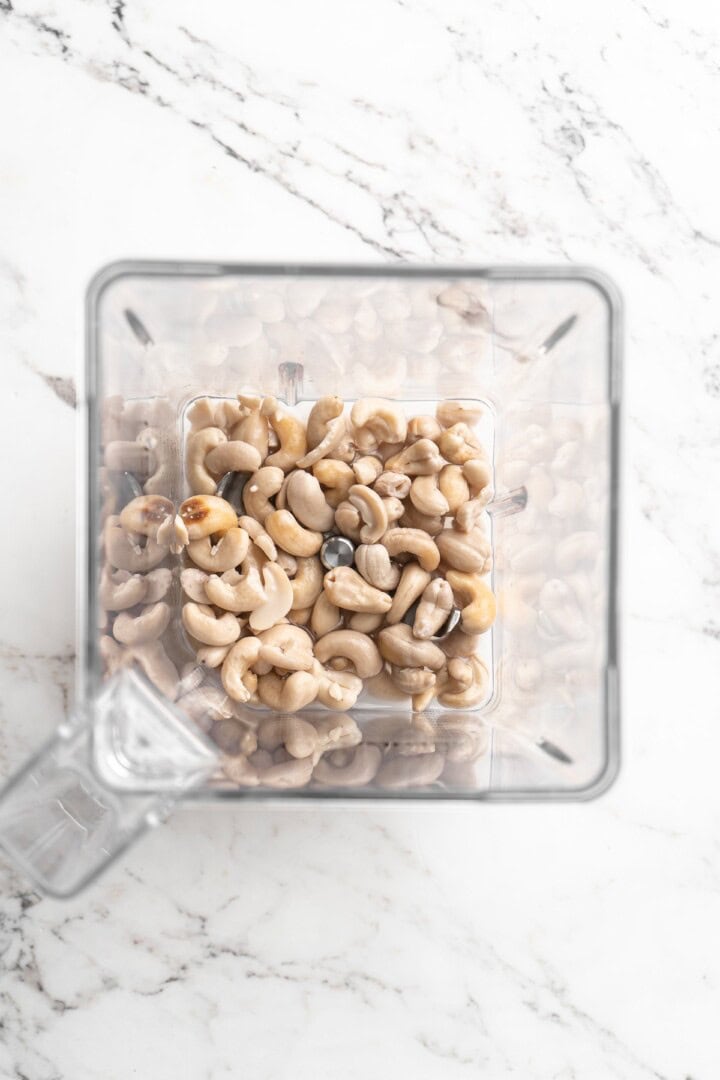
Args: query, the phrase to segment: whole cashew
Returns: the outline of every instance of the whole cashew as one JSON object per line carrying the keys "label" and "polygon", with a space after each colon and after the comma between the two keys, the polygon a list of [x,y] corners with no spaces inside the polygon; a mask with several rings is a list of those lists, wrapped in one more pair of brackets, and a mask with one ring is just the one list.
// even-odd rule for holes
{"label": "whole cashew", "polygon": [[235,701],[245,703],[249,700],[257,688],[257,676],[249,670],[258,659],[261,646],[260,639],[253,637],[247,637],[239,640],[231,648],[222,666],[221,675],[223,686],[227,694]]}
{"label": "whole cashew", "polygon": [[311,670],[314,662],[312,641],[310,635],[302,628],[289,624],[280,624],[262,632],[258,635],[261,645],[259,656],[260,661],[284,671]]}
{"label": "whole cashew", "polygon": [[264,603],[266,596],[258,567],[250,562],[250,552],[243,565],[243,575],[238,575],[233,571],[229,571],[219,577],[215,575],[210,576],[205,584],[205,592],[209,602],[228,611],[236,613],[250,611]]}
{"label": "whole cashew", "polygon": [[142,495],[131,500],[123,509],[120,514],[120,525],[127,533],[134,533],[157,540],[158,530],[168,518],[174,517],[174,507],[172,502],[168,499],[158,495]]}
{"label": "whole cashew", "polygon": [[340,533],[358,543],[360,542],[360,536],[363,525],[359,510],[348,501],[343,501],[338,506],[335,512],[335,524]]}
{"label": "whole cashew", "polygon": [[188,530],[189,541],[200,539],[210,535],[224,533],[238,525],[238,520],[236,512],[226,500],[211,494],[200,494],[187,499],[179,506],[179,515]]}
{"label": "whole cashew", "polygon": [[352,466],[356,482],[361,485],[372,486],[383,472],[383,464],[377,457],[369,456],[364,456],[355,460]]}
{"label": "whole cashew", "polygon": [[[318,735],[312,724],[302,718],[291,716],[289,717],[271,717],[262,721],[258,729],[258,745],[262,749],[272,752],[282,746],[286,748],[288,754],[297,759],[304,759],[314,754],[318,744]],[[294,680],[294,686],[299,687],[299,683],[302,681],[304,693],[300,690],[300,697],[306,697],[310,691],[310,686],[315,687],[317,681],[306,673],[297,673],[305,676],[304,680]],[[275,677],[269,675],[261,678],[258,685],[258,692],[262,699],[263,685],[268,686]],[[287,687],[292,683],[290,678],[285,683],[279,697],[288,696]],[[283,711],[297,711],[297,709]]]}
{"label": "whole cashew", "polygon": [[293,468],[305,454],[307,448],[305,427],[297,418],[283,411],[276,399],[272,397],[265,397],[262,402],[261,411],[268,419],[279,440],[280,449],[266,458],[265,465],[281,467],[285,473]]}
{"label": "whole cashew", "polygon": [[98,591],[98,597],[101,607],[107,611],[120,611],[134,606],[144,599],[147,589],[146,578],[138,574],[131,575],[127,570],[112,570],[106,566],[102,569]]}
{"label": "whole cashew", "polygon": [[351,420],[354,430],[354,436],[357,446],[364,451],[372,451],[385,442],[393,444],[404,442],[407,432],[407,421],[400,407],[393,402],[377,398],[367,398],[356,401],[351,411]]}
{"label": "whole cashew", "polygon": [[423,514],[408,500],[404,507],[404,511],[400,521],[400,526],[404,528],[409,528],[419,530],[426,533],[432,537],[437,535],[444,529],[444,518],[438,515],[430,516]]}
{"label": "whole cashew", "polygon": [[418,476],[413,479],[410,491],[410,499],[414,506],[423,514],[430,516],[443,516],[449,513],[449,504],[439,487],[438,474],[429,474],[431,475]]}
{"label": "whole cashew", "polygon": [[482,445],[473,431],[464,422],[459,422],[442,432],[438,442],[441,454],[450,463],[462,465],[469,460],[481,456],[483,452]]}
{"label": "whole cashew", "polygon": [[249,443],[239,440],[234,440],[222,443],[208,453],[205,459],[205,467],[212,475],[220,477],[229,472],[255,472],[261,467],[261,458],[257,449]]}
{"label": "whole cashew", "polygon": [[293,598],[292,609],[309,608],[314,604],[323,591],[323,584],[324,570],[319,558],[315,555],[307,558],[299,558],[297,572],[291,583]]}
{"label": "whole cashew", "polygon": [[408,446],[387,460],[385,464],[388,471],[394,471],[403,473],[409,476],[428,475],[440,472],[445,463],[436,443],[431,440],[424,438]]}
{"label": "whole cashew", "polygon": [[400,577],[400,569],[392,563],[387,549],[382,543],[359,545],[355,552],[355,565],[360,573],[370,585],[382,590],[391,591],[396,588]]}
{"label": "whole cashew", "polygon": [[411,626],[401,623],[386,628],[380,631],[377,642],[380,653],[386,660],[400,668],[413,667],[427,667],[437,672],[445,663],[446,657],[442,650],[431,642],[415,639]]}
{"label": "whole cashew", "polygon": [[190,602],[183,605],[181,618],[183,625],[189,634],[198,641],[205,645],[218,646],[229,645],[238,640],[241,631],[240,624],[233,614],[226,612],[220,617],[216,616],[211,606]]}
{"label": "whole cashew", "polygon": [[153,539],[148,537],[144,548],[134,543],[131,537],[118,523],[119,519],[111,515],[106,521],[103,535],[106,558],[112,567],[134,573],[150,571],[168,555],[169,549],[166,545],[158,545]]}
{"label": "whole cashew", "polygon": [[443,428],[449,428],[459,423],[463,423],[471,427],[482,417],[484,410],[479,404],[469,405],[459,401],[450,400],[439,403],[436,409],[436,416]]}
{"label": "whole cashew", "polygon": [[268,515],[265,521],[265,527],[270,535],[277,545],[294,556],[307,557],[317,554],[323,542],[323,537],[321,533],[303,528],[288,510],[275,510]]}
{"label": "whole cashew", "polygon": [[496,601],[494,595],[489,587],[479,575],[466,573],[449,569],[445,577],[455,593],[467,602],[461,613],[461,627],[464,632],[470,634],[479,634],[488,630],[494,621],[496,614]]}
{"label": "whole cashew", "polygon": [[274,542],[270,536],[261,524],[253,518],[248,515],[242,515],[238,520],[238,525],[246,531],[256,547],[261,551],[266,558],[271,561],[276,561],[278,556],[278,552]]}
{"label": "whole cashew", "polygon": [[320,460],[333,453],[346,435],[346,423],[343,413],[343,403],[340,398],[332,396],[324,396],[316,402],[309,415],[307,427],[307,442],[312,449],[297,461],[298,468],[303,469],[313,466]]}
{"label": "whole cashew", "polygon": [[454,515],[461,506],[470,499],[470,489],[467,481],[463,473],[463,466],[449,464],[444,466],[438,475],[438,487],[447,500],[449,513]]}
{"label": "whole cashew", "polygon": [[364,523],[360,530],[360,540],[366,544],[373,544],[380,540],[387,529],[388,519],[383,500],[379,495],[370,488],[364,485],[356,484],[349,489],[348,500],[359,513]]}
{"label": "whole cashew", "polygon": [[249,396],[240,394],[237,399],[246,415],[232,428],[230,435],[231,439],[245,442],[253,446],[259,453],[261,462],[267,458],[269,441],[268,432],[268,422],[266,418],[261,412],[261,398]]}
{"label": "whole cashew", "polygon": [[207,572],[193,568],[186,568],[181,571],[180,577],[181,585],[183,590],[190,600],[200,604],[208,604],[208,598],[205,590],[205,586],[209,576]]}
{"label": "whole cashew", "polygon": [[391,608],[392,600],[390,596],[366,582],[352,567],[337,567],[326,574],[324,578],[324,589],[331,602],[338,607],[353,611],[375,613],[387,612]]}
{"label": "whole cashew", "polygon": [[216,489],[216,478],[212,476],[206,465],[206,459],[209,453],[228,441],[225,434],[219,427],[206,427],[187,437],[185,469],[187,482],[194,494],[213,495]]}
{"label": "whole cashew", "polygon": [[340,608],[333,604],[330,600],[327,593],[323,589],[314,604],[310,622],[311,629],[316,636],[320,637],[342,626],[342,614]]}
{"label": "whole cashew", "polygon": [[409,553],[416,556],[420,565],[424,570],[433,571],[438,567],[440,560],[440,554],[436,545],[430,536],[418,529],[406,528],[395,528],[388,530],[382,538],[382,542],[391,556],[396,556],[402,553]]}
{"label": "whole cashew", "polygon": [[444,754],[437,752],[407,756],[402,755],[385,760],[375,778],[375,783],[380,787],[392,789],[400,789],[431,784],[438,779],[443,769],[445,761]]}
{"label": "whole cashew", "polygon": [[478,704],[487,696],[490,678],[487,668],[483,662],[476,656],[472,656],[467,659],[451,659],[448,664],[448,671],[449,679],[440,690],[437,696],[440,704],[446,707],[461,708],[469,708]]}
{"label": "whole cashew", "polygon": [[411,606],[423,592],[431,580],[431,574],[413,561],[404,566],[399,582],[386,617],[387,625],[398,624]]}
{"label": "whole cashew", "polygon": [[288,506],[300,523],[310,529],[320,532],[326,532],[331,529],[334,523],[334,512],[326,500],[320,484],[315,476],[304,471],[296,470],[289,475],[286,490],[286,497]]}
{"label": "whole cashew", "polygon": [[454,529],[445,529],[434,539],[442,558],[450,567],[466,572],[486,573],[492,566],[492,551],[490,543],[482,529],[475,527],[466,532],[459,532]]}
{"label": "whole cashew", "polygon": [[361,744],[351,752],[350,758],[343,765],[336,765],[333,760],[335,753],[346,753],[340,750],[327,757],[322,757],[316,765],[313,774],[313,778],[320,783],[327,786],[346,787],[361,787],[370,783],[375,775],[382,760],[382,752],[378,747],[366,744]]}
{"label": "whole cashew", "polygon": [[417,609],[413,626],[413,632],[416,637],[422,639],[430,638],[437,633],[447,620],[453,606],[453,594],[450,585],[441,578],[436,578],[425,587]]}
{"label": "whole cashew", "polygon": [[[286,713],[293,713],[300,710],[314,701],[317,694],[319,682],[316,676],[306,671],[295,671],[284,679],[274,673],[269,673],[258,678],[257,693],[262,703],[275,710]],[[308,755],[293,752],[288,744],[288,751],[295,757],[304,757]],[[310,724],[306,726],[312,729],[313,738],[315,741],[315,733]],[[315,742],[308,753],[313,753]]]}
{"label": "whole cashew", "polygon": [[344,657],[351,661],[357,675],[363,679],[372,677],[378,674],[382,668],[382,659],[374,642],[367,636],[352,630],[336,630],[319,639],[315,647],[315,656],[323,664],[327,664],[336,657]]}
{"label": "whole cashew", "polygon": [[409,420],[407,431],[408,442],[413,443],[422,438],[426,438],[436,442],[442,432],[442,427],[436,418],[426,415],[419,415]]}
{"label": "whole cashew", "polygon": [[145,607],[135,618],[126,611],[117,616],[113,625],[113,635],[117,641],[123,644],[132,646],[155,640],[162,636],[169,623],[171,611],[167,603],[162,601]]}
{"label": "whole cashew", "polygon": [[338,711],[346,711],[354,706],[363,686],[361,679],[347,671],[336,671],[326,668],[316,660],[312,671],[317,677],[319,682],[317,696],[319,701],[328,708]]}
{"label": "whole cashew", "polygon": [[211,573],[222,573],[228,570],[233,569],[242,563],[247,555],[250,539],[247,532],[242,528],[234,527],[227,530],[221,537],[218,543],[214,545],[209,535],[200,539],[190,541],[188,545],[188,554],[195,563],[204,570]]}
{"label": "whole cashew", "polygon": [[410,491],[412,481],[410,477],[401,472],[385,471],[378,477],[373,486],[375,491],[382,497],[395,497],[401,499],[406,498]]}
{"label": "whole cashew", "polygon": [[274,508],[270,500],[282,487],[285,476],[282,469],[270,466],[264,466],[255,472],[249,479],[243,489],[243,502],[247,513],[262,524]]}
{"label": "whole cashew", "polygon": [[324,495],[327,502],[330,506],[335,508],[346,499],[350,486],[355,483],[355,475],[352,468],[346,463],[337,459],[324,458],[314,465],[312,471],[314,476],[325,490]]}

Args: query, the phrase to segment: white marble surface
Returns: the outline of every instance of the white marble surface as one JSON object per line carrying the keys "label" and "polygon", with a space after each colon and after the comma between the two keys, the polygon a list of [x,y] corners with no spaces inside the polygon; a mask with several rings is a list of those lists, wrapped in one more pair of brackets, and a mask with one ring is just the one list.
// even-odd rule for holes
{"label": "white marble surface", "polygon": [[145,841],[91,891],[69,904],[42,900],[6,867],[0,868],[0,1076],[22,1080],[254,1078],[487,1077],[493,1080],[715,1080],[719,1073],[720,717],[720,340],[717,327],[720,231],[717,184],[720,27],[712,4],[615,0],[594,6],[519,0],[479,6],[467,0],[370,0],[365,4],[194,4],[184,0],[0,0],[0,344],[4,375],[2,591],[0,610],[0,765],[5,775],[56,722],[73,692],[73,377],[82,352],[82,290],[99,264],[123,256],[352,261],[381,259],[593,262],[614,276],[627,301],[624,571],[625,730],[623,771],[611,792],[595,804],[353,812],[184,811]]}

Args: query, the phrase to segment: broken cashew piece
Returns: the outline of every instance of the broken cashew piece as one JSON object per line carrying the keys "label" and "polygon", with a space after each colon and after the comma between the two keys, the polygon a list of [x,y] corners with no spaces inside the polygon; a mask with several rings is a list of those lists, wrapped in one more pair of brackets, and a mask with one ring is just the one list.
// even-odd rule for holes
{"label": "broken cashew piece", "polygon": [[496,615],[496,599],[490,588],[479,575],[453,570],[449,570],[446,575],[447,580],[454,592],[466,603],[461,612],[461,629],[468,634],[481,634],[488,630],[493,623]]}
{"label": "broken cashew piece", "polygon": [[288,506],[299,522],[307,528],[321,532],[325,532],[331,529],[334,523],[334,514],[333,509],[326,500],[320,483],[314,475],[300,470],[296,470],[290,474],[286,489],[286,498]]}
{"label": "broken cashew piece", "polygon": [[373,613],[387,612],[391,607],[392,599],[388,594],[370,585],[363,577],[350,567],[338,567],[325,574],[323,585],[325,592],[333,605],[351,611]]}

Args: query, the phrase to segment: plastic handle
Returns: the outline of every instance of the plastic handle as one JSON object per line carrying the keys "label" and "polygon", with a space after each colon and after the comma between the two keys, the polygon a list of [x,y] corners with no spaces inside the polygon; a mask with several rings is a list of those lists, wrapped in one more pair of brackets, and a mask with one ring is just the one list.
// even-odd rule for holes
{"label": "plastic handle", "polygon": [[206,780],[218,766],[217,749],[169,702],[160,696],[138,672],[126,668],[108,681],[86,711],[61,724],[53,738],[16,773],[0,792],[0,846],[40,890],[57,897],[71,897],[91,882],[148,828],[163,822],[182,794]]}

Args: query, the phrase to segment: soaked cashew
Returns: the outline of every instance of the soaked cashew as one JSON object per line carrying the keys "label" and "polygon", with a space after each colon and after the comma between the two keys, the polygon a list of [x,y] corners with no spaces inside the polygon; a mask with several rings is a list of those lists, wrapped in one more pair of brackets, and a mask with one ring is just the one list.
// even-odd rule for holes
{"label": "soaked cashew", "polygon": [[357,676],[347,671],[335,671],[325,667],[316,660],[313,668],[313,672],[319,680],[317,697],[319,701],[328,708],[338,711],[346,711],[354,706],[363,686],[362,680]]}
{"label": "soaked cashew", "polygon": [[431,579],[430,573],[415,562],[410,562],[403,568],[399,582],[386,617],[387,624],[392,625],[399,622],[428,585]]}
{"label": "soaked cashew", "polygon": [[413,443],[422,438],[429,439],[436,442],[442,432],[442,427],[436,418],[426,415],[419,415],[411,419],[408,423],[407,434],[408,442]]}
{"label": "soaked cashew", "polygon": [[483,407],[478,404],[469,405],[459,401],[443,401],[436,407],[436,416],[443,428],[449,428],[459,423],[463,423],[471,427],[477,423],[484,413]]}
{"label": "soaked cashew", "polygon": [[431,440],[423,438],[407,447],[386,461],[386,470],[403,473],[409,476],[429,475],[439,472],[445,464],[437,444]]}
{"label": "soaked cashew", "polygon": [[429,474],[431,475],[418,476],[413,479],[410,491],[410,500],[419,512],[427,516],[446,515],[449,511],[449,503],[439,487],[438,474]]}
{"label": "soaked cashew", "polygon": [[372,633],[380,627],[384,621],[384,615],[381,613],[364,613],[354,612],[346,618],[346,624],[348,629],[355,630],[366,635]]}
{"label": "soaked cashew", "polygon": [[454,529],[446,529],[435,537],[435,541],[441,556],[445,563],[455,569],[467,572],[487,573],[492,565],[492,552],[489,540],[484,532],[480,528],[474,527],[466,532],[459,532]]}
{"label": "soaked cashew", "polygon": [[232,644],[218,646],[200,645],[196,652],[196,657],[199,663],[209,668],[214,669],[220,667],[224,661]]}
{"label": "soaked cashew", "polygon": [[227,438],[224,432],[218,427],[206,427],[187,438],[185,468],[187,482],[194,494],[213,495],[216,489],[217,480],[210,472],[206,464],[206,458],[210,452],[227,442]]}
{"label": "soaked cashew", "polygon": [[242,515],[238,520],[238,525],[244,529],[248,534],[253,543],[266,557],[269,561],[276,561],[278,556],[278,551],[273,540],[260,523],[248,515]]}
{"label": "soaked cashew", "polygon": [[288,578],[292,579],[297,574],[298,568],[298,561],[295,557],[284,551],[277,551],[277,562],[287,574]]}
{"label": "soaked cashew", "polygon": [[406,624],[401,623],[381,629],[377,641],[379,650],[384,659],[400,668],[413,667],[426,667],[436,671],[443,667],[446,661],[444,652],[430,641],[419,640],[414,637],[412,628]]}
{"label": "soaked cashew", "polygon": [[392,563],[387,549],[382,543],[359,545],[355,552],[355,564],[358,570],[368,583],[377,588],[388,591],[395,589],[400,578],[400,569]]}
{"label": "soaked cashew", "polygon": [[200,494],[187,499],[179,506],[179,516],[187,528],[189,540],[191,541],[215,534],[221,534],[238,525],[237,513],[226,500],[211,494]]}
{"label": "soaked cashew", "polygon": [[226,612],[221,616],[217,616],[210,605],[190,602],[184,605],[182,609],[182,621],[185,628],[192,637],[203,644],[213,646],[231,645],[240,637],[241,630],[239,621],[230,612]]}
{"label": "soaked cashew", "polygon": [[301,421],[283,410],[274,397],[265,397],[262,403],[261,412],[269,421],[278,438],[280,446],[279,450],[266,458],[265,465],[279,467],[286,473],[296,465],[299,459],[305,455],[307,447],[305,428]]}
{"label": "soaked cashew", "polygon": [[359,510],[348,501],[343,501],[338,506],[335,512],[335,524],[339,532],[343,535],[351,539],[356,543],[360,543],[360,535],[362,526],[362,520]]}
{"label": "soaked cashew", "polygon": [[209,578],[209,574],[205,571],[193,568],[186,568],[181,571],[180,578],[182,588],[189,599],[197,603],[204,604],[208,604],[208,598],[205,589],[205,585]]}
{"label": "soaked cashew", "polygon": [[[260,748],[272,752],[283,745],[293,758],[304,759],[314,754],[318,744],[318,733],[311,723],[299,717],[271,717],[261,722],[258,729],[258,744]],[[287,680],[278,696],[293,700],[297,697],[305,698],[316,685],[315,678],[304,673],[306,678],[302,680]],[[268,697],[268,688],[274,684],[274,677],[269,675],[261,678],[258,685],[258,694],[263,701],[263,693]],[[302,705],[282,711],[294,712]]]}
{"label": "soaked cashew", "polygon": [[324,578],[324,589],[331,602],[338,607],[357,612],[379,613],[388,611],[392,603],[391,597],[386,593],[372,586],[350,567],[337,567],[326,574]]}
{"label": "soaked cashew", "polygon": [[382,500],[387,515],[388,523],[388,527],[391,527],[393,524],[401,519],[405,512],[405,507],[403,503],[399,498],[391,497],[384,497]]}
{"label": "soaked cashew", "polygon": [[343,619],[341,609],[331,602],[327,593],[323,590],[315,602],[310,620],[310,627],[314,634],[320,637],[342,626]]}
{"label": "soaked cashew", "polygon": [[258,566],[253,564],[250,558],[252,547],[242,567],[242,575],[230,570],[221,576],[211,575],[205,584],[205,590],[208,602],[233,613],[249,612],[264,603],[266,594]]}
{"label": "soaked cashew", "polygon": [[398,688],[404,693],[412,697],[434,691],[437,680],[436,672],[423,668],[416,668],[412,667],[402,668],[391,664],[390,671],[390,677]]}
{"label": "soaked cashew", "polygon": [[258,659],[261,646],[260,640],[255,637],[246,637],[239,640],[232,646],[223,663],[221,671],[221,675],[223,686],[227,694],[235,701],[242,703],[248,702],[257,689],[257,676],[249,670]]}
{"label": "soaked cashew", "polygon": [[144,546],[133,541],[132,536],[121,527],[117,517],[111,516],[106,521],[103,535],[105,554],[110,565],[116,569],[129,571],[131,573],[141,573],[154,569],[169,553],[169,546],[157,544],[152,538],[148,537]]}
{"label": "soaked cashew", "polygon": [[306,558],[299,558],[297,570],[291,584],[293,596],[293,609],[312,607],[323,591],[324,569],[317,555]]}
{"label": "soaked cashew", "polygon": [[238,394],[238,400],[243,411],[247,414],[235,424],[230,433],[231,441],[240,440],[253,446],[259,453],[261,462],[267,458],[269,443],[268,419],[260,412],[262,398]]}
{"label": "soaked cashew", "polygon": [[346,499],[349,489],[355,482],[355,475],[350,465],[340,460],[325,458],[315,464],[312,470],[314,476],[325,490],[324,495],[327,502],[331,507],[335,508]]}
{"label": "soaked cashew", "polygon": [[150,682],[169,700],[174,701],[178,693],[179,681],[179,675],[177,669],[168,656],[161,641],[157,640],[147,642],[131,647],[127,650],[130,660],[137,662]]}
{"label": "soaked cashew", "polygon": [[298,468],[304,469],[312,466],[325,457],[333,453],[346,435],[346,422],[343,414],[343,403],[340,398],[332,396],[324,396],[316,402],[309,415],[307,427],[307,443],[312,449],[297,461]]}
{"label": "soaked cashew", "polygon": [[314,607],[310,606],[303,608],[292,608],[289,612],[287,618],[293,624],[305,626],[309,621]]}
{"label": "soaked cashew", "polygon": [[436,578],[427,585],[424,590],[416,612],[413,627],[413,633],[418,638],[425,639],[431,637],[438,632],[445,623],[453,607],[453,594],[449,583],[441,578]]}
{"label": "soaked cashew", "polygon": [[446,578],[453,590],[466,604],[461,613],[461,629],[468,634],[481,634],[488,630],[494,621],[496,614],[496,600],[490,588],[479,575],[452,570],[448,570]]}
{"label": "soaked cashew", "polygon": [[162,601],[146,606],[135,618],[126,610],[117,616],[113,625],[113,635],[117,641],[123,644],[132,646],[155,640],[161,637],[167,628],[170,619],[171,609],[167,603]]}
{"label": "soaked cashew", "polygon": [[354,461],[352,467],[357,484],[372,486],[383,472],[383,465],[379,458],[371,456],[363,456]]}
{"label": "soaked cashew", "polygon": [[438,475],[438,487],[447,500],[449,513],[454,515],[460,507],[470,499],[470,487],[463,473],[463,466],[449,464],[444,466]]}
{"label": "soaked cashew", "polygon": [[249,618],[250,627],[256,632],[266,630],[273,626],[288,613],[293,604],[293,588],[286,574],[278,564],[273,562],[269,562],[261,569],[264,588],[264,598],[262,602],[251,610]]}
{"label": "soaked cashew", "polygon": [[440,560],[440,554],[435,543],[428,534],[417,529],[407,528],[395,528],[388,530],[382,538],[382,542],[391,556],[408,553],[416,556],[420,565],[424,570],[433,571],[438,567]]}
{"label": "soaked cashew", "polygon": [[241,564],[247,555],[250,539],[247,532],[243,528],[233,527],[223,534],[217,544],[213,544],[210,535],[197,540],[190,541],[187,548],[189,556],[197,566],[210,573],[221,573],[234,568]]}
{"label": "soaked cashew", "polygon": [[403,755],[387,759],[382,764],[375,778],[375,782],[378,786],[389,789],[401,789],[409,787],[425,786],[433,783],[439,778],[445,763],[444,754],[437,752],[407,756]]}
{"label": "soaked cashew", "polygon": [[419,530],[426,533],[432,537],[437,536],[444,529],[444,518],[438,515],[430,516],[423,514],[408,500],[403,507],[403,513],[400,519],[399,523],[401,527]]}
{"label": "soaked cashew", "polygon": [[387,529],[388,523],[388,518],[383,499],[369,487],[359,484],[351,486],[348,495],[348,500],[359,513],[364,523],[360,530],[360,539],[365,544],[373,544],[380,540]]}
{"label": "soaked cashew", "polygon": [[123,509],[120,514],[120,525],[127,533],[134,533],[157,540],[160,527],[170,518],[174,517],[175,512],[173,503],[168,499],[158,495],[142,495],[131,500]]}
{"label": "soaked cashew", "polygon": [[282,469],[270,466],[265,466],[254,472],[243,488],[243,503],[248,514],[262,524],[274,508],[270,499],[278,493],[283,484],[285,477]]}
{"label": "soaked cashew", "polygon": [[131,574],[125,570],[112,570],[106,566],[102,569],[98,591],[98,599],[102,608],[107,611],[121,611],[134,606],[143,600],[147,591],[147,586],[145,576],[138,574]]}
{"label": "soaked cashew", "polygon": [[394,497],[400,499],[406,498],[410,491],[412,481],[410,477],[401,472],[385,471],[378,477],[373,486],[375,491],[382,497]]}
{"label": "soaked cashew", "polygon": [[481,456],[484,452],[476,434],[463,422],[459,422],[442,432],[437,444],[443,457],[450,463],[462,465],[471,459]]}
{"label": "soaked cashew", "polygon": [[260,468],[262,459],[257,449],[249,443],[239,440],[233,440],[222,443],[208,453],[205,459],[205,468],[213,475],[219,478],[228,472],[247,472],[254,473]]}
{"label": "soaked cashew", "polygon": [[258,634],[261,645],[259,660],[269,665],[286,671],[303,670],[311,670],[313,666],[313,643],[309,634],[301,628],[290,624],[279,624]]}
{"label": "soaked cashew", "polygon": [[439,691],[437,696],[440,704],[447,707],[460,708],[468,708],[478,705],[487,696],[489,685],[489,673],[484,663],[476,656],[472,656],[466,659],[451,659],[448,664],[448,680]]}
{"label": "soaked cashew", "polygon": [[374,642],[365,635],[353,630],[336,630],[319,639],[315,646],[315,655],[321,663],[327,664],[336,657],[343,657],[350,660],[357,675],[361,678],[369,678],[379,674],[382,668],[382,659]]}
{"label": "soaked cashew", "polygon": [[290,474],[286,489],[286,498],[288,506],[300,523],[308,528],[321,532],[325,532],[331,529],[334,523],[334,512],[326,500],[320,484],[316,477],[309,473],[297,470]]}
{"label": "soaked cashew", "polygon": [[365,398],[357,401],[351,411],[351,419],[354,431],[355,442],[361,450],[370,451],[385,443],[394,444],[404,442],[407,432],[407,422],[402,409],[393,402],[378,398]]}
{"label": "soaked cashew", "polygon": [[323,537],[321,533],[303,528],[289,510],[275,510],[265,518],[265,528],[277,545],[294,556],[301,557],[307,557],[317,554],[323,542]]}

